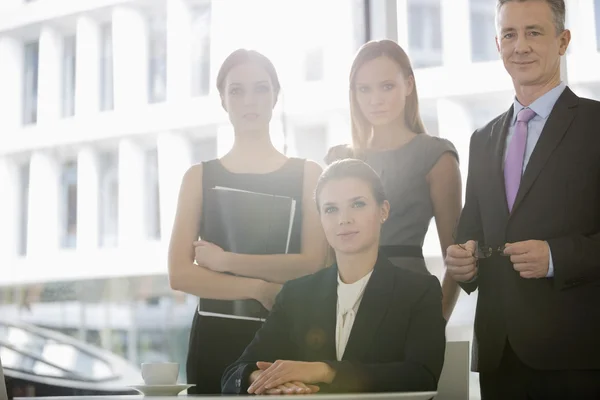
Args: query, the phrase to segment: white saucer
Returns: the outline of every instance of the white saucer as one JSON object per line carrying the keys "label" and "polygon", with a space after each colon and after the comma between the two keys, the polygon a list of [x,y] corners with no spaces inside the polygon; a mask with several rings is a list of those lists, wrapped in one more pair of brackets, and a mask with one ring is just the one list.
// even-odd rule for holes
{"label": "white saucer", "polygon": [[134,389],[146,396],[175,396],[184,390],[196,385],[192,384],[182,384],[160,385],[149,385],[142,384],[138,385],[134,385],[128,386]]}

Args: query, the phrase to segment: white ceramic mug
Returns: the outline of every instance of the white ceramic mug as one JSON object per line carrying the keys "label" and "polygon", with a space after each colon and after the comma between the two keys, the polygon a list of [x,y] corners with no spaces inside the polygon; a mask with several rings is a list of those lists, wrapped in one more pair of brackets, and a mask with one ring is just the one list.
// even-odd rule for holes
{"label": "white ceramic mug", "polygon": [[142,377],[146,385],[172,385],[176,384],[179,372],[179,363],[167,362],[158,362],[154,363],[141,363],[141,371]]}

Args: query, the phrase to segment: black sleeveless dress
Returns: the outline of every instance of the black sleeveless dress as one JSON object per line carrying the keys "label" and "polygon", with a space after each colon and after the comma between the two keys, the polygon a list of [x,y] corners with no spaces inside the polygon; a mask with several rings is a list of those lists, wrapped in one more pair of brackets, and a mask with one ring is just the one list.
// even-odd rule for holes
{"label": "black sleeveless dress", "polygon": [[[198,309],[194,314],[190,337],[187,365],[187,382],[196,385],[187,391],[191,394],[221,394],[221,379],[224,369],[239,358],[262,324],[261,318],[265,318],[269,314],[258,301],[252,300],[229,301],[205,299],[200,299]],[[221,186],[276,195],[291,197],[296,200],[296,208],[292,233],[288,253],[300,253],[301,247],[302,204],[304,172],[304,159],[290,158],[281,168],[273,172],[264,174],[233,173],[224,168],[219,160],[213,160],[203,163],[203,193],[207,193],[212,187]],[[215,243],[227,250],[225,244],[218,242],[225,227],[211,227],[210,231],[205,231],[203,221],[201,219],[199,236],[204,240]],[[213,204],[203,201],[202,217],[216,211]],[[236,310],[249,310],[250,315],[240,316]]]}

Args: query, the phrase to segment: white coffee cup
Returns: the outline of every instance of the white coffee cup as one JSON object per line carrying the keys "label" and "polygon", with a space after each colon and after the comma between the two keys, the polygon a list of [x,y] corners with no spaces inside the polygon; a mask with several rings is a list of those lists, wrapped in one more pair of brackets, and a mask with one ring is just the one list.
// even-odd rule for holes
{"label": "white coffee cup", "polygon": [[179,363],[169,362],[158,362],[154,363],[141,363],[141,371],[142,377],[146,385],[172,385],[176,384],[179,372]]}

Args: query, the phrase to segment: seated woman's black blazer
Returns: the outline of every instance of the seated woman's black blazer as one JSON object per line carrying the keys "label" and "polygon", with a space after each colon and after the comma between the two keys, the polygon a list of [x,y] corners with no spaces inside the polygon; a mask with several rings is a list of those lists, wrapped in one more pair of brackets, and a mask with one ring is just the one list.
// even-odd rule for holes
{"label": "seated woman's black blazer", "polygon": [[438,279],[434,276],[420,274],[396,267],[380,254],[365,290],[342,361],[337,361],[335,336],[336,326],[338,271],[336,265],[307,276],[286,283],[277,298],[271,314],[238,360],[225,370],[222,380],[222,393],[242,394],[247,392],[249,375],[257,369],[256,362],[261,361],[273,362],[277,360],[316,361],[326,362],[336,370],[336,376],[332,384],[319,384],[322,392],[370,392],[435,391],[442,369],[445,351],[445,320],[442,314],[442,294]]}

